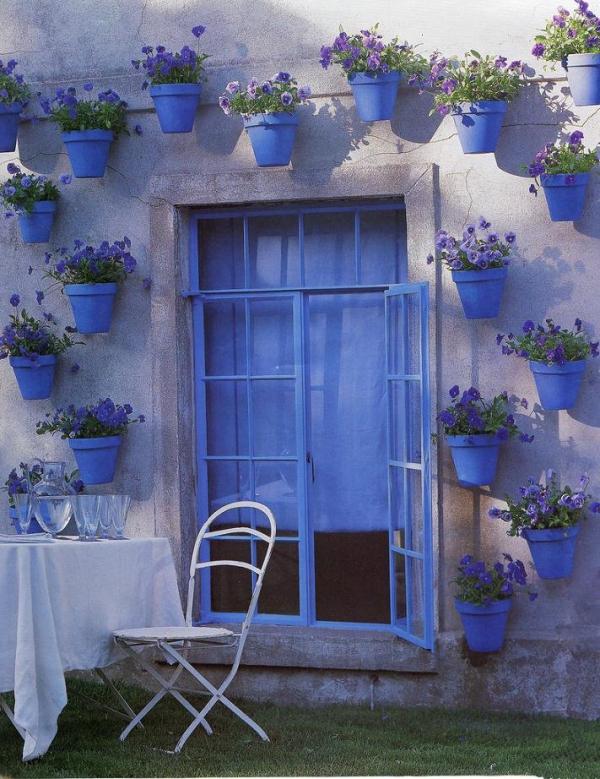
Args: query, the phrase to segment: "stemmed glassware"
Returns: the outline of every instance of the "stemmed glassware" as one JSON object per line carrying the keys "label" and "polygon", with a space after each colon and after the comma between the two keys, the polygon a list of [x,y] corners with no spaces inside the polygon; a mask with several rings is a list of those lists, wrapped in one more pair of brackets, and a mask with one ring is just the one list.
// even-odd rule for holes
{"label": "stemmed glassware", "polygon": [[33,513],[33,501],[32,497],[28,492],[23,494],[16,494],[12,497],[14,498],[17,515],[17,520],[22,534],[26,534],[28,533]]}
{"label": "stemmed glassware", "polygon": [[98,495],[98,511],[101,539],[108,539],[111,526],[113,525],[112,506],[112,496],[108,495]]}
{"label": "stemmed glassware", "polygon": [[115,540],[125,540],[124,531],[131,500],[130,495],[111,495],[107,496],[110,500],[110,512],[112,519],[112,523],[116,532]]}
{"label": "stemmed glassware", "polygon": [[100,517],[98,507],[100,495],[76,495],[71,498],[74,508],[74,513],[80,541],[92,541],[96,540],[96,535]]}

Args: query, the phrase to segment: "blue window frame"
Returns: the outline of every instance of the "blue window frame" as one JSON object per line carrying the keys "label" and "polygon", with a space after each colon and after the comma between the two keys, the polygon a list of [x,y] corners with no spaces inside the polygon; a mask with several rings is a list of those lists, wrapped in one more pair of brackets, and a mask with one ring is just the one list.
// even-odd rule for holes
{"label": "blue window frame", "polygon": [[[390,630],[421,646],[432,648],[432,566],[427,284],[406,284],[406,233],[403,201],[387,202],[199,211],[192,214],[190,291],[193,303],[198,482],[198,523],[223,503],[252,498],[270,505],[279,521],[274,557],[263,586],[256,621],[261,622]],[[243,614],[251,591],[252,573],[239,568],[227,582],[218,567],[207,572],[201,586],[200,621],[235,621]],[[251,563],[260,559],[261,543],[232,536],[213,545],[207,554],[244,556]],[[250,512],[233,520],[251,524],[261,520]]]}

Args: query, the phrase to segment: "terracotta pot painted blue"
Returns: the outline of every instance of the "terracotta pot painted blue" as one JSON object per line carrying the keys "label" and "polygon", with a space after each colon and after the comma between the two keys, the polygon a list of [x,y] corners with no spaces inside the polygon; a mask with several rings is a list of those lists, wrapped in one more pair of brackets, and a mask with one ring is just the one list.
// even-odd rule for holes
{"label": "terracotta pot painted blue", "polygon": [[565,174],[542,174],[540,180],[546,199],[550,215],[551,221],[577,221],[583,213],[587,186],[589,181],[589,173],[578,173],[569,176]]}
{"label": "terracotta pot painted blue", "polygon": [[[18,521],[17,514],[17,509],[9,506],[9,515],[10,523],[15,529],[17,534],[22,534]],[[32,517],[28,531],[28,534],[31,534],[44,532],[40,525],[38,523],[35,517]]]}
{"label": "terracotta pot painted blue", "polygon": [[188,133],[192,131],[196,113],[200,101],[201,89],[201,84],[161,84],[152,86],[149,91],[154,103],[160,126],[163,133]]}
{"label": "terracotta pot painted blue", "polygon": [[100,438],[91,438],[69,439],[69,445],[73,451],[79,471],[79,478],[86,484],[100,484],[112,482],[115,475],[117,459],[121,440],[121,436],[109,436]]}
{"label": "terracotta pot painted blue", "polygon": [[469,649],[475,652],[498,652],[503,646],[509,613],[512,605],[512,598],[496,601],[488,605],[479,605],[465,602],[455,597],[455,607],[460,615]]}
{"label": "terracotta pot painted blue", "polygon": [[50,236],[54,222],[54,218],[57,207],[57,201],[38,201],[33,204],[32,213],[25,213],[17,215],[22,238],[25,243],[46,243],[50,240]]}
{"label": "terracotta pot painted blue", "polygon": [[527,528],[522,530],[522,535],[527,541],[536,570],[541,579],[558,579],[570,577],[573,571],[576,541],[579,531],[579,524],[570,527],[545,529],[536,530]]}
{"label": "terracotta pot painted blue", "polygon": [[25,357],[9,356],[9,362],[13,369],[23,399],[28,400],[46,399],[51,396],[57,359],[55,355],[43,355],[33,361]]}
{"label": "terracotta pot painted blue", "polygon": [[499,100],[497,101],[481,101],[473,103],[462,103],[457,108],[452,110],[452,114],[463,151],[467,154],[476,153],[487,153],[494,152],[496,148],[507,107],[506,101]]}
{"label": "terracotta pot painted blue", "polygon": [[576,106],[600,105],[600,53],[587,53],[585,54],[572,54],[567,57],[567,77],[573,101]]}
{"label": "terracotta pot painted blue", "polygon": [[11,104],[6,104],[0,103],[0,152],[10,152],[15,151],[18,132],[18,127],[20,114],[24,106],[20,103],[16,102]]}
{"label": "terracotta pot painted blue", "polygon": [[456,284],[466,319],[474,319],[494,318],[499,314],[505,282],[508,271],[507,267],[481,270],[452,271],[452,279]]}
{"label": "terracotta pot painted blue", "polygon": [[298,121],[296,114],[285,112],[257,114],[243,118],[245,128],[250,140],[258,166],[283,166],[289,164],[296,136]]}
{"label": "terracotta pot painted blue", "polygon": [[369,73],[364,72],[352,74],[347,78],[351,87],[354,97],[357,113],[362,121],[367,122],[391,119],[393,115],[401,76],[400,72],[380,73]]}
{"label": "terracotta pot painted blue", "polygon": [[105,172],[111,144],[115,136],[111,130],[92,130],[63,132],[61,136],[67,150],[74,176],[78,178],[103,177]]}
{"label": "terracotta pot painted blue", "polygon": [[79,332],[83,334],[104,333],[109,332],[111,325],[114,299],[118,289],[118,283],[100,283],[98,284],[70,284],[64,286],[64,292],[68,296],[73,312],[75,323]]}
{"label": "terracotta pot painted blue", "polygon": [[529,361],[529,365],[534,377],[541,405],[546,410],[571,409],[576,403],[586,365],[586,360],[566,362],[564,365],[548,365],[535,361]]}
{"label": "terracotta pot painted blue", "polygon": [[495,477],[501,441],[493,434],[479,434],[467,436],[446,436],[447,443],[450,448],[459,484],[464,487],[476,487],[491,484]]}

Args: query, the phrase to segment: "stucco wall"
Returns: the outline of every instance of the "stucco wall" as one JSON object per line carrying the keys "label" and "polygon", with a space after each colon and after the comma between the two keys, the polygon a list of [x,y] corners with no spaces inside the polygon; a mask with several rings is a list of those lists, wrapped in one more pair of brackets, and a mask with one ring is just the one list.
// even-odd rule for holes
{"label": "stucco wall", "polygon": [[[293,164],[294,171],[319,169],[318,180],[326,182],[336,168],[380,170],[388,164],[440,166],[435,218],[438,227],[456,230],[483,213],[497,229],[517,232],[520,258],[512,264],[500,318],[494,321],[466,322],[453,284],[445,273],[438,278],[439,393],[454,383],[477,385],[485,395],[505,389],[533,400],[537,395],[526,363],[500,356],[494,335],[516,328],[527,318],[540,320],[548,316],[569,326],[578,315],[592,334],[598,336],[598,235],[600,230],[597,174],[593,174],[583,218],[578,223],[550,223],[543,197],[530,195],[521,168],[545,142],[555,139],[560,124],[582,127],[590,146],[600,140],[598,108],[573,107],[563,81],[549,83],[545,100],[538,84],[530,86],[509,109],[496,155],[466,156],[461,152],[451,118],[430,117],[431,99],[402,89],[393,121],[367,125],[358,122],[346,82],[337,70],[322,71],[317,61],[320,44],[331,41],[340,23],[350,31],[380,20],[382,31],[422,45],[422,52],[464,53],[468,48],[530,61],[531,38],[555,9],[555,0],[528,3],[516,0],[483,4],[478,0],[385,1],[245,0],[192,2],[184,0],[4,0],[0,8],[0,56],[18,58],[20,71],[44,93],[90,79],[99,87],[113,87],[131,104],[130,125],[141,124],[144,136],[123,137],[114,145],[106,177],[99,180],[76,180],[65,190],[53,238],[56,245],[68,245],[76,236],[96,241],[129,235],[141,267],[121,293],[111,336],[92,336],[63,361],[51,404],[91,400],[106,393],[148,415],[148,424],[132,430],[121,456],[120,476],[113,488],[130,492],[136,498],[130,521],[136,533],[149,534],[166,527],[164,499],[156,505],[155,475],[166,466],[153,443],[159,432],[177,424],[175,419],[151,413],[160,406],[152,395],[152,355],[162,343],[160,327],[151,328],[151,305],[158,291],[145,292],[140,279],[153,275],[164,258],[150,255],[151,177],[172,174],[206,175],[255,170],[254,160],[239,119],[225,117],[214,103],[224,84],[232,78],[266,77],[284,66],[317,94],[310,109],[303,109]],[[458,628],[447,583],[456,559],[467,550],[491,556],[503,550],[529,561],[525,542],[505,536],[505,527],[487,520],[487,508],[529,475],[537,477],[550,465],[567,480],[589,471],[596,494],[600,496],[598,367],[589,367],[578,405],[572,412],[535,413],[524,426],[537,436],[533,445],[506,445],[493,489],[472,493],[457,487],[447,451],[442,446],[439,470],[438,584],[440,629],[453,637]],[[578,548],[576,574],[568,581],[537,583],[540,595],[537,603],[518,602],[511,618],[510,636],[560,640],[570,636],[600,646],[599,562],[600,523],[592,518],[584,527]],[[190,28],[199,22],[207,26],[202,48],[210,54],[207,88],[193,134],[178,136],[161,135],[149,98],[129,63],[146,43],[178,47],[191,39]],[[8,364],[0,365],[0,473],[33,456],[71,458],[63,441],[35,436],[35,423],[52,405],[48,402],[22,402]],[[6,319],[10,292],[17,291],[34,308],[34,290],[47,286],[26,269],[43,265],[44,246],[24,246],[14,220],[0,222],[0,315]],[[22,125],[17,153],[0,157],[2,172],[12,159],[34,172],[56,176],[70,169],[55,125],[43,120]],[[48,299],[64,324],[69,320],[68,304],[56,293]],[[171,396],[177,377],[162,377],[164,397]],[[68,369],[75,360],[82,366],[76,375]],[[170,525],[179,526],[176,507]],[[360,196],[350,185],[347,196]]]}

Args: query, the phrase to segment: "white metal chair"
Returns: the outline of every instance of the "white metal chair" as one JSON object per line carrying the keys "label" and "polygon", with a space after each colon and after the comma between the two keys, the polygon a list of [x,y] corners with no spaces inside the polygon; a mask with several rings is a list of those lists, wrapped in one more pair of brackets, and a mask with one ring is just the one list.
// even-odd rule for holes
{"label": "white metal chair", "polygon": [[[168,694],[177,700],[193,717],[193,721],[181,736],[174,751],[179,753],[189,737],[200,724],[210,736],[213,732],[205,717],[219,701],[250,726],[265,741],[269,740],[267,734],[257,723],[226,697],[225,693],[238,671],[244,646],[257,605],[264,577],[273,549],[276,532],[276,523],[273,513],[263,504],[252,501],[239,501],[227,505],[219,509],[208,518],[198,533],[193,550],[189,575],[185,627],[163,627],[119,630],[114,633],[114,640],[122,648],[159,683],[161,688],[141,711],[133,717],[119,737],[122,742],[150,711]],[[199,570],[218,566],[230,566],[244,568],[254,573],[256,577],[248,609],[239,633],[224,628],[204,626],[193,626],[192,617],[196,577]],[[201,546],[204,541],[222,538],[231,535],[253,537],[259,539],[267,545],[262,565],[258,567],[242,560],[199,560]],[[214,685],[186,659],[183,652],[194,644],[205,645],[237,646],[234,660],[230,670],[219,686]],[[225,513],[240,509],[252,509],[262,512],[268,519],[270,529],[268,533],[251,527],[243,526],[210,530],[213,523]],[[183,671],[187,671],[203,688],[201,692],[211,697],[200,711],[187,700],[175,686]],[[139,649],[149,646],[159,649],[175,667],[168,677],[163,676],[151,661],[146,660]]]}

